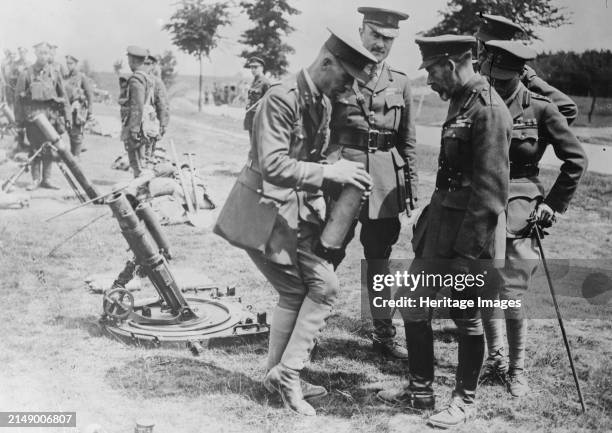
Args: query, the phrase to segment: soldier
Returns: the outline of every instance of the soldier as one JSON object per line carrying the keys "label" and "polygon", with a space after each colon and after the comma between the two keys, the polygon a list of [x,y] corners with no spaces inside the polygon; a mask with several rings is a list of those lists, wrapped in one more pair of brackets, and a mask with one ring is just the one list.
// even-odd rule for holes
{"label": "soldier", "polygon": [[[409,212],[417,206],[416,142],[409,80],[406,74],[388,65],[385,60],[399,32],[399,21],[407,19],[408,14],[379,8],[362,7],[357,10],[364,15],[360,33],[362,44],[377,58],[377,64],[368,82],[350,89],[343,93],[334,106],[331,124],[331,142],[334,148],[340,148],[340,156],[345,159],[359,162],[365,165],[373,180],[373,190],[359,217],[361,224],[360,238],[368,264],[368,291],[370,298],[375,295],[371,282],[373,274],[388,273],[386,261],[390,256],[393,245],[397,242],[400,231],[399,215],[405,210]],[[384,355],[402,359],[407,358],[407,351],[395,341],[396,331],[391,319],[391,309],[377,309],[371,312],[374,320],[373,345],[374,349]],[[354,235],[356,221],[346,240],[347,245]],[[338,265],[344,256],[343,251],[335,264]],[[388,297],[388,290],[381,295]]]}
{"label": "soldier", "polygon": [[[499,293],[500,299],[521,299],[538,264],[539,255],[535,238],[531,236],[529,219],[533,213],[542,226],[549,227],[555,220],[555,214],[565,212],[587,167],[587,158],[581,145],[570,129],[564,117],[550,99],[528,90],[521,82],[521,75],[526,61],[536,58],[536,52],[519,41],[491,41],[485,43],[484,60],[481,64],[481,72],[489,77],[493,86],[506,102],[513,120],[513,132],[510,147],[510,185],[507,218],[506,263],[501,273],[502,285]],[[519,397],[527,393],[529,389],[524,367],[526,337],[526,326],[521,307],[504,309],[509,353],[508,390],[512,396]],[[495,361],[483,374],[504,374],[506,363],[503,354],[502,328],[500,320],[492,319],[483,321],[490,359]],[[538,164],[548,145],[552,145],[556,156],[563,161],[557,178],[547,195],[539,177]]]}
{"label": "soldier", "polygon": [[248,91],[248,101],[246,107],[246,111],[243,124],[244,129],[248,131],[250,137],[255,111],[255,104],[260,100],[270,87],[270,83],[264,72],[265,63],[260,57],[251,57],[246,64],[245,67],[250,69],[253,76],[253,81]]}
{"label": "soldier", "polygon": [[[33,65],[28,67],[20,74],[16,88],[16,95],[15,116],[18,127],[24,128],[30,145],[30,154],[32,154],[42,146],[46,140],[40,131],[31,120],[36,114],[44,113],[59,135],[64,133],[66,129],[70,130],[71,125],[70,116],[70,108],[64,87],[62,79],[56,71],[49,67],[49,61],[50,53],[48,44],[43,42],[35,46],[36,61]],[[40,156],[33,161],[31,167],[33,182],[27,189],[32,190],[39,187],[53,189],[58,189],[50,182],[53,159],[51,149],[45,149]],[[41,176],[41,164],[42,166],[42,179]]]}
{"label": "soldier", "polygon": [[[575,102],[561,91],[550,85],[537,75],[531,66],[525,65],[524,69],[521,74],[521,81],[528,89],[536,93],[549,98],[556,104],[559,110],[565,117],[570,125],[576,119],[578,112],[577,106]],[[481,26],[475,36],[478,40],[479,63],[483,61],[484,43],[491,40],[509,40],[513,39],[524,32],[523,28],[517,24],[502,16],[479,13],[478,15],[482,22]]]}
{"label": "soldier", "polygon": [[119,80],[123,83],[119,100],[121,107],[122,130],[121,137],[126,149],[134,177],[139,177],[146,162],[145,157],[145,151],[150,139],[159,137],[159,124],[155,110],[153,106],[155,83],[153,78],[148,72],[148,68],[144,61],[150,54],[148,50],[137,46],[129,46],[127,50],[128,64],[133,74],[126,80]]}
{"label": "soldier", "polygon": [[78,69],[78,58],[67,54],[66,59],[67,74],[65,81],[65,86],[69,102],[71,105],[71,116],[72,126],[69,133],[71,148],[71,153],[77,157],[81,154],[84,129],[86,122],[92,117],[93,95],[89,79],[82,73]]}
{"label": "soldier", "polygon": [[1,69],[3,80],[4,89],[3,90],[4,100],[11,108],[11,110],[14,106],[14,88],[10,87],[10,83],[13,66],[15,59],[14,53],[7,49],[4,52],[5,56],[2,62]]}
{"label": "soldier", "polygon": [[325,217],[325,203],[321,189],[331,184],[351,184],[365,191],[372,182],[362,163],[341,160],[331,164],[323,163],[327,144],[330,101],[351,85],[353,79],[367,80],[364,69],[375,62],[375,58],[358,44],[332,33],[311,66],[299,72],[295,81],[271,87],[262,100],[255,114],[249,158],[219,216],[215,231],[233,244],[246,250],[251,259],[279,293],[279,301],[273,312],[266,375],[263,383],[268,390],[280,393],[285,405],[296,412],[305,415],[315,415],[315,410],[304,399],[327,394],[325,389],[300,381],[300,372],[313,346],[317,333],[324,326],[337,294],[338,281],[331,264],[314,253]]}
{"label": "soldier", "polygon": [[[504,210],[507,202],[509,165],[508,150],[512,122],[508,110],[497,93],[482,76],[473,71],[471,51],[477,41],[471,36],[443,35],[416,39],[423,57],[422,67],[428,71],[427,84],[450,104],[446,120],[443,125],[436,186],[430,202],[415,225],[412,242],[416,260],[412,264],[409,272],[446,275],[486,273],[475,259],[504,258],[505,222]],[[432,386],[434,375],[433,335],[429,308],[419,306],[419,299],[435,297],[440,287],[421,285],[412,289],[418,307],[402,309],[409,356],[408,364],[409,384],[400,391],[381,391],[377,396],[386,403],[416,409],[433,409],[435,401]],[[475,414],[475,395],[485,348],[482,326],[477,307],[464,309],[451,308],[450,313],[459,330],[456,382],[452,400],[447,408],[431,416],[427,422],[435,427],[448,428],[463,423]],[[476,300],[475,287],[460,289],[451,287],[451,299]]]}
{"label": "soldier", "polygon": [[[149,66],[149,73],[153,78],[155,83],[153,104],[154,106],[160,129],[159,138],[164,137],[169,121],[169,104],[166,87],[161,76],[161,69],[160,65],[161,57],[160,55],[149,55],[146,62]],[[152,138],[147,145],[146,154],[146,158],[152,158],[155,152],[156,138]]]}
{"label": "soldier", "polygon": [[[7,93],[6,98],[9,105],[13,110],[15,109],[16,89],[18,79],[20,75],[29,65],[27,58],[27,49],[19,46],[18,51],[19,56],[10,63],[8,68],[6,85]],[[25,130],[22,128],[18,128],[16,136],[17,148],[18,151],[26,148],[25,137]]]}

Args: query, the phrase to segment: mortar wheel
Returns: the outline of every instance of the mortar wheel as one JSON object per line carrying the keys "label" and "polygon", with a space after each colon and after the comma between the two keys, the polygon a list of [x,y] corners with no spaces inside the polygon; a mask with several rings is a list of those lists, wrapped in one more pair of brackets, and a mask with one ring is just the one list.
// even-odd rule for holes
{"label": "mortar wheel", "polygon": [[122,288],[118,288],[109,291],[104,294],[103,305],[103,310],[108,317],[118,320],[123,320],[127,319],[134,309],[134,296],[127,290]]}

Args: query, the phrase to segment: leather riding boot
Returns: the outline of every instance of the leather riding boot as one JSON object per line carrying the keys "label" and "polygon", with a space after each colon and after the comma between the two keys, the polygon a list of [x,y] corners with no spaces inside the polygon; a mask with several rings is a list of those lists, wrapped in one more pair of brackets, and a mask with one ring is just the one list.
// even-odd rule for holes
{"label": "leather riding boot", "polygon": [[[266,367],[266,373],[279,363],[284,352],[292,332],[299,312],[276,306],[272,314],[271,327],[269,337],[269,345],[267,362]],[[324,387],[311,384],[305,380],[301,380],[301,386],[304,399],[319,398],[327,395],[327,391]],[[269,392],[275,392],[273,388],[267,388]]]}
{"label": "leather riding boot", "polygon": [[461,397],[466,404],[473,404],[474,401],[480,373],[483,363],[485,344],[483,335],[459,335],[458,360],[455,393]]}
{"label": "leather riding boot", "polygon": [[314,346],[317,335],[323,327],[327,318],[331,312],[331,306],[316,303],[306,296],[303,302],[287,345],[281,358],[281,362],[271,369],[264,380],[264,384],[269,384],[280,393],[286,406],[295,411],[307,415],[315,415],[314,409],[304,399],[299,378],[299,373],[308,359],[311,351]]}
{"label": "leather riding boot", "polygon": [[435,405],[435,399],[432,386],[434,375],[433,333],[430,322],[426,321],[421,321],[417,322],[405,322],[406,339],[408,352],[409,380],[409,384],[399,391],[380,391],[376,396],[382,401],[390,405],[413,409],[433,409]]}
{"label": "leather riding boot", "polygon": [[284,403],[285,407],[301,415],[312,416],[316,415],[315,409],[304,399],[300,383],[299,370],[295,370],[279,363],[268,372],[264,379],[264,385],[268,390],[273,389],[279,393]]}

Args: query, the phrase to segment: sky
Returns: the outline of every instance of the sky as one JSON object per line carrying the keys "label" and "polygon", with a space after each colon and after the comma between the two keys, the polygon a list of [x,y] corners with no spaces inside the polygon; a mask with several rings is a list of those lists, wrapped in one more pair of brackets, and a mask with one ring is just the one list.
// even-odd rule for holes
{"label": "sky", "polygon": [[[111,71],[115,60],[124,59],[127,45],[141,45],[156,53],[172,49],[177,56],[179,74],[198,74],[198,62],[193,58],[180,52],[172,45],[170,34],[162,29],[176,7],[177,0],[0,0],[0,49],[15,49],[19,46],[26,46],[33,57],[31,46],[41,41],[49,41],[59,46],[58,55],[70,54],[82,59],[87,59],[95,71]],[[358,38],[358,30],[362,17],[356,10],[359,6],[376,6],[403,11],[411,16],[400,24],[400,36],[396,39],[388,62],[413,77],[419,75],[420,54],[414,40],[416,33],[433,27],[440,19],[438,11],[445,8],[447,0],[290,0],[291,5],[303,12],[289,21],[296,29],[286,41],[297,50],[290,58],[290,71],[296,71],[310,63],[328,36],[327,26]],[[543,41],[534,45],[537,51],[559,50],[612,49],[612,0],[553,0],[555,5],[567,8],[573,23],[557,29],[543,29],[539,33]],[[235,8],[232,13],[234,18],[232,26],[221,29],[222,40],[203,67],[206,75],[249,75],[239,54],[243,47],[238,41],[242,32],[251,26],[248,18]]]}

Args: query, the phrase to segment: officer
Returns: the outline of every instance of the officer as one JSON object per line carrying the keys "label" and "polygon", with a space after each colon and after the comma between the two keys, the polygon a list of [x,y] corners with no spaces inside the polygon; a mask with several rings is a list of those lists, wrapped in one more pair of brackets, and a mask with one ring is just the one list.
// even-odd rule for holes
{"label": "officer", "polygon": [[[24,128],[30,145],[30,154],[32,154],[42,146],[46,139],[31,120],[35,116],[41,113],[45,115],[60,135],[71,128],[70,113],[70,108],[61,76],[49,66],[50,53],[48,44],[43,42],[35,46],[36,61],[33,65],[28,67],[21,73],[17,82],[16,91],[15,117],[18,127]],[[31,167],[33,182],[27,189],[32,190],[39,187],[53,189],[58,189],[50,181],[52,169],[53,157],[51,149],[45,149],[40,156],[33,161]]]}
{"label": "officer", "polygon": [[354,79],[367,80],[364,70],[375,62],[375,58],[357,43],[333,32],[310,67],[299,71],[296,80],[271,87],[256,110],[249,158],[222,210],[214,231],[237,246],[245,249],[258,268],[279,293],[279,300],[272,316],[265,386],[268,390],[279,392],[286,406],[302,415],[315,415],[315,410],[304,399],[326,394],[325,389],[300,381],[300,371],[304,366],[319,330],[323,327],[337,295],[338,283],[332,264],[313,253],[326,217],[322,188],[333,184],[351,184],[363,190],[369,188],[371,180],[362,163],[341,160],[331,164],[324,164],[327,144],[330,102],[351,85]]}
{"label": "officer", "polygon": [[[408,18],[407,14],[390,10],[370,7],[360,7],[357,11],[363,14],[363,22],[359,31],[362,43],[378,60],[368,82],[354,87],[343,93],[334,106],[331,124],[331,142],[333,148],[338,149],[342,158],[364,164],[373,180],[373,190],[359,217],[361,224],[360,240],[363,246],[365,258],[373,261],[368,262],[368,291],[371,300],[374,293],[371,282],[373,274],[388,273],[386,261],[390,256],[393,245],[397,242],[400,231],[399,215],[405,210],[409,211],[415,208],[417,199],[416,142],[409,80],[406,74],[392,67],[385,61],[399,32],[399,22]],[[374,349],[384,355],[402,359],[407,358],[407,351],[394,340],[396,332],[391,319],[391,310],[377,308],[372,314],[374,321],[373,344]],[[354,236],[356,221],[346,240],[347,245]],[[343,251],[336,262],[337,266],[345,255]],[[376,295],[388,298],[388,291]]]}
{"label": "officer", "polygon": [[[561,91],[550,85],[537,75],[531,66],[525,65],[524,69],[521,74],[521,81],[528,89],[536,93],[547,97],[553,101],[557,106],[559,110],[566,118],[570,125],[576,119],[578,112],[577,106],[575,102]],[[485,14],[481,12],[477,15],[481,19],[481,24],[478,31],[474,36],[479,40],[478,44],[479,62],[482,62],[484,43],[490,40],[511,40],[524,33],[523,28],[517,24],[502,16]]]}
{"label": "officer", "polygon": [[[519,41],[491,41],[485,43],[484,58],[480,72],[488,76],[492,85],[506,102],[513,120],[512,140],[510,146],[510,184],[507,217],[506,263],[501,273],[502,283],[499,295],[501,299],[521,299],[537,266],[539,258],[536,241],[530,234],[530,225],[528,220],[533,212],[542,226],[549,227],[555,220],[556,214],[565,212],[587,167],[587,160],[584,150],[562,115],[550,99],[528,90],[520,80],[526,61],[536,58],[536,52]],[[507,308],[505,313],[509,355],[508,390],[513,397],[520,397],[529,391],[524,365],[526,338],[526,327],[522,308]],[[547,195],[539,177],[538,164],[548,145],[552,145],[556,156],[563,162],[557,179]],[[506,365],[503,355],[502,326],[500,319],[483,320],[490,359],[502,358],[497,366]],[[484,373],[491,374],[486,368]]]}
{"label": "officer", "polygon": [[139,177],[146,163],[146,148],[150,139],[159,137],[159,123],[153,106],[155,82],[153,78],[149,73],[145,60],[150,54],[148,50],[137,46],[128,46],[127,50],[128,64],[133,74],[125,81],[119,80],[122,85],[119,100],[121,111],[122,128],[121,137],[126,149],[134,177]]}
{"label": "officer", "polygon": [[[155,83],[153,104],[155,109],[156,116],[158,120],[160,129],[159,138],[163,137],[169,123],[170,114],[168,96],[166,87],[162,79],[160,61],[161,63],[161,55],[149,55],[146,62],[149,67],[149,73],[153,78]],[[154,156],[155,150],[155,146],[157,142],[157,138],[153,138],[148,141],[146,152],[146,157],[150,159]]]}
{"label": "officer", "polygon": [[71,106],[71,114],[72,126],[69,132],[71,153],[77,157],[81,154],[84,129],[86,122],[92,117],[93,95],[89,79],[82,73],[78,69],[78,59],[71,55],[66,55],[66,65],[67,75],[65,78],[65,86],[69,102]]}
{"label": "officer", "polygon": [[250,69],[253,76],[253,81],[248,91],[248,99],[246,107],[246,111],[243,124],[245,130],[249,131],[249,136],[251,132],[255,111],[255,104],[260,100],[270,87],[270,83],[264,72],[265,63],[260,57],[251,57],[246,63],[245,67]]}
{"label": "officer", "polygon": [[[472,36],[441,35],[443,36],[416,38],[423,57],[422,67],[428,71],[427,84],[445,100],[450,101],[447,117],[443,125],[436,186],[430,202],[417,221],[412,242],[416,258],[408,272],[445,275],[490,274],[494,267],[481,264],[474,259],[503,259],[505,235],[505,207],[507,202],[509,169],[508,150],[512,122],[507,108],[497,93],[482,76],[474,72],[471,53],[476,41]],[[381,391],[377,396],[386,403],[419,409],[433,409],[435,401],[432,386],[434,375],[433,335],[429,308],[420,305],[420,298],[434,298],[440,287],[420,285],[410,294],[400,292],[399,296],[414,296],[418,307],[402,309],[407,340],[409,384],[399,392]],[[452,400],[447,408],[431,416],[428,422],[435,427],[448,428],[464,422],[475,413],[475,394],[485,349],[483,332],[478,310],[474,307],[465,309],[451,308],[450,313],[459,330],[456,382]],[[476,303],[475,287],[456,287],[451,287],[451,299],[471,300]]]}

